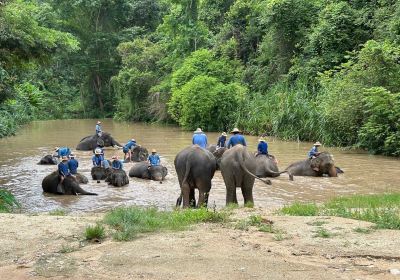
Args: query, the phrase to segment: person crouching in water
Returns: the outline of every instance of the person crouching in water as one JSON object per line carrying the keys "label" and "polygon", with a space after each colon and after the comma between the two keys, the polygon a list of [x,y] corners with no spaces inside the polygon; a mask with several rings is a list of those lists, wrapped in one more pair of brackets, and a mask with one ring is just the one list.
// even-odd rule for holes
{"label": "person crouching in water", "polygon": [[75,155],[71,153],[70,158],[68,162],[68,167],[70,171],[70,173],[74,175],[77,174],[77,170],[79,165],[78,161],[75,159]]}
{"label": "person crouching in water", "polygon": [[62,186],[64,179],[68,176],[72,176],[68,167],[68,157],[66,156],[62,156],[62,160],[58,165],[58,172],[60,180],[58,185],[57,186],[57,193],[64,194],[65,192]]}
{"label": "person crouching in water", "polygon": [[263,155],[267,155],[268,157],[268,145],[264,138],[262,137],[260,137],[258,141],[259,141],[259,143],[257,149],[257,155],[255,156],[261,155],[259,154]]}
{"label": "person crouching in water", "polygon": [[118,170],[122,170],[123,169],[123,165],[121,161],[119,160],[117,155],[113,155],[115,156],[112,156],[112,169]]}
{"label": "person crouching in water", "polygon": [[136,140],[132,138],[132,139],[127,142],[124,146],[123,149],[123,153],[125,154],[124,159],[127,160],[131,161],[132,149],[133,148],[137,145],[136,142]]}
{"label": "person crouching in water", "polygon": [[157,166],[160,165],[160,158],[155,149],[154,150],[153,148],[151,156],[150,154],[148,158],[149,167],[153,166]]}
{"label": "person crouching in water", "polygon": [[221,136],[218,139],[217,145],[217,149],[220,148],[226,147],[225,146],[227,136],[226,132],[222,132]]}

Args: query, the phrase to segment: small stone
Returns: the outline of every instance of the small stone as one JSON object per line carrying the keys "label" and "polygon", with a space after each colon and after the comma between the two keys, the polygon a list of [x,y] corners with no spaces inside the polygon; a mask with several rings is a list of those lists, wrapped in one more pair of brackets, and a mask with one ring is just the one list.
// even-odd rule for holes
{"label": "small stone", "polygon": [[400,269],[390,269],[389,272],[393,275],[400,275]]}

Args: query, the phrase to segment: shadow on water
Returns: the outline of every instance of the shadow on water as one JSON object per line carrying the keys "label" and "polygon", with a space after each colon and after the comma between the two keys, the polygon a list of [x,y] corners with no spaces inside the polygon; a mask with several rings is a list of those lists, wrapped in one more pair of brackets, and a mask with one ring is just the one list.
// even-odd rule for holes
{"label": "shadow on water", "polygon": [[[168,175],[163,183],[134,178],[130,178],[129,186],[118,188],[112,187],[103,181],[99,184],[90,179],[89,184],[81,186],[86,190],[98,193],[98,196],[63,196],[44,194],[41,187],[42,178],[57,168],[54,166],[36,165],[41,157],[52,152],[55,146],[68,146],[72,148],[80,163],[79,171],[90,178],[91,160],[91,152],[74,150],[80,139],[90,134],[94,134],[95,120],[57,120],[53,121],[36,121],[24,127],[17,136],[0,139],[0,186],[11,190],[22,204],[24,212],[40,212],[63,208],[68,211],[77,212],[103,211],[117,206],[130,205],[153,206],[163,209],[172,209],[180,191],[173,164],[174,157],[183,148],[191,144],[192,132],[184,131],[178,127],[133,123],[115,122],[111,120],[103,120],[103,130],[109,132],[122,144],[132,137],[140,144],[148,149],[156,148],[161,156],[162,163],[168,167]],[[268,186],[257,182],[254,192],[256,206],[267,207],[276,207],[296,200],[305,201],[323,201],[338,195],[378,193],[399,190],[398,183],[400,176],[400,160],[392,158],[369,155],[365,153],[331,148],[321,148],[334,154],[336,163],[346,172],[337,178],[323,178],[295,177],[295,181],[289,181],[287,175],[272,179],[273,184]],[[281,170],[294,161],[304,159],[312,143],[285,142],[272,138],[268,138],[270,153],[277,156]],[[221,175],[218,170],[213,180],[213,186],[210,196],[210,206],[222,207],[225,203],[225,186]],[[245,136],[251,151],[256,149],[257,137]],[[122,150],[107,148],[105,153],[109,160],[113,154],[123,155]],[[207,133],[210,144],[216,142],[219,133]],[[124,164],[124,169],[128,172],[132,164]],[[240,189],[237,197],[241,199]]]}

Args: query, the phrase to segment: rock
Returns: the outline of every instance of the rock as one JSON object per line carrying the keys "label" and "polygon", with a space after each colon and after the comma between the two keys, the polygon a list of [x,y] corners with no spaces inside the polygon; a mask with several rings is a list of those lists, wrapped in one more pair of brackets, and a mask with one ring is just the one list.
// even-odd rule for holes
{"label": "rock", "polygon": [[400,269],[390,269],[389,272],[393,275],[400,275]]}

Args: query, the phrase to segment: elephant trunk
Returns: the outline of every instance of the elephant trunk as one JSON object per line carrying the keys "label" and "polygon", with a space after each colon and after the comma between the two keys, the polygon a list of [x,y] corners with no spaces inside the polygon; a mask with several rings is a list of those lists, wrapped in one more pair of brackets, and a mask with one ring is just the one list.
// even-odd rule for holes
{"label": "elephant trunk", "polygon": [[330,177],[337,177],[337,170],[335,166],[333,165],[332,165],[329,170],[328,173]]}

